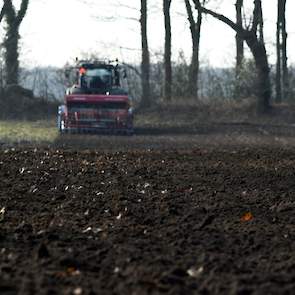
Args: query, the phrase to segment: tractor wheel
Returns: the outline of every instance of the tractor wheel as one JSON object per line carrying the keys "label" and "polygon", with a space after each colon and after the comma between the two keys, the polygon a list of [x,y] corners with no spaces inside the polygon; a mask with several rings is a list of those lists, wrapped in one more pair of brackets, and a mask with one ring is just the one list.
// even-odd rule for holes
{"label": "tractor wheel", "polygon": [[64,120],[61,119],[59,122],[59,127],[58,125],[59,132],[60,134],[64,134],[67,133],[67,129],[65,128],[65,124]]}

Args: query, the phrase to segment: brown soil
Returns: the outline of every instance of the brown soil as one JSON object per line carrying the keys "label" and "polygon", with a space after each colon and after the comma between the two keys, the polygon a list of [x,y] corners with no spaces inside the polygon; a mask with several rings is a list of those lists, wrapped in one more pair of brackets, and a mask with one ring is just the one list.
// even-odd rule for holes
{"label": "brown soil", "polygon": [[3,147],[0,151],[0,209],[6,207],[4,218],[0,223],[0,294],[205,294],[292,294],[295,287],[295,202],[294,198],[295,152],[291,131],[284,133],[276,131],[270,136],[268,130],[265,134],[261,131],[235,134],[216,135],[212,130],[211,136],[199,135],[140,135],[132,137],[65,137],[50,147]]}

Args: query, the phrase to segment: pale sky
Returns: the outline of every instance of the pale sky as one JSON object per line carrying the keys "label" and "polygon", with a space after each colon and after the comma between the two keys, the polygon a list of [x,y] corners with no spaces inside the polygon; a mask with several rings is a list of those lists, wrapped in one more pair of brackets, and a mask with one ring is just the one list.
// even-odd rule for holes
{"label": "pale sky", "polygon": [[[118,58],[127,62],[138,62],[140,58],[140,44],[139,10],[140,0],[31,0],[29,11],[21,27],[22,43],[23,47],[21,57],[24,64],[29,65],[47,65],[62,66],[68,61],[80,56],[82,52],[86,53],[97,52],[108,58]],[[235,53],[235,33],[225,25],[209,16],[205,16],[201,42],[201,58],[204,63],[209,63],[216,66],[229,66],[234,63]],[[172,11],[173,43],[174,61],[178,56],[178,52],[182,49],[189,60],[191,52],[191,42],[189,28],[186,20],[184,0],[172,0]],[[162,0],[149,0],[150,5],[149,26],[149,41],[152,54],[163,51],[164,30],[161,9]],[[268,51],[272,62],[274,62],[274,54],[276,19],[276,0],[264,0],[265,33]],[[289,34],[289,61],[295,64],[295,19],[291,12],[295,10],[295,0],[287,0],[287,22]],[[211,0],[213,7],[222,7],[219,11],[230,17],[234,18],[234,0]],[[251,4],[253,0],[244,0]]]}

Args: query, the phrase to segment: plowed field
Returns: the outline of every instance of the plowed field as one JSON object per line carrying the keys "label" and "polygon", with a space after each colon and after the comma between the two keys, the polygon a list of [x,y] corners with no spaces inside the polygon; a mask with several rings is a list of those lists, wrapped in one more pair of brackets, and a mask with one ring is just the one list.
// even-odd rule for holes
{"label": "plowed field", "polygon": [[[253,137],[230,144],[212,138],[202,139],[189,134],[179,143],[179,136],[167,136],[132,138],[102,137],[89,144],[92,139],[76,138],[66,144],[59,142],[50,147],[15,146],[3,147],[0,151],[0,208],[6,208],[0,217],[0,294],[150,294],[293,294],[295,286],[295,148],[288,145],[286,139],[264,134],[260,142]],[[77,148],[79,139],[82,147]]]}

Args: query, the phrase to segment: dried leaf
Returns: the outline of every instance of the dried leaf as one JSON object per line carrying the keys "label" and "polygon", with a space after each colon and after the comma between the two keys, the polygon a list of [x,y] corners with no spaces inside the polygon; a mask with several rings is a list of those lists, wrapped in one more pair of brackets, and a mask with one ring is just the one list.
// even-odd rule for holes
{"label": "dried leaf", "polygon": [[83,291],[81,287],[78,287],[74,289],[73,294],[76,295],[80,295],[84,292]]}
{"label": "dried leaf", "polygon": [[82,231],[82,233],[86,233],[92,231],[92,229],[93,228],[90,227],[86,228],[86,229]]}
{"label": "dried leaf", "polygon": [[66,273],[70,276],[76,276],[80,275],[80,271],[74,267],[71,267],[67,268],[67,269]]}
{"label": "dried leaf", "polygon": [[63,278],[73,276],[78,276],[82,273],[79,270],[74,267],[69,267],[65,270],[67,271],[63,271],[55,273],[55,276],[59,278]]}
{"label": "dried leaf", "polygon": [[1,223],[4,219],[5,211],[6,210],[4,206],[0,211],[0,221]]}
{"label": "dried leaf", "polygon": [[243,222],[247,222],[252,220],[254,217],[251,212],[249,212],[245,213],[241,218],[242,223]]}
{"label": "dried leaf", "polygon": [[95,228],[92,230],[94,234],[95,234],[99,233],[103,231],[101,228]]}
{"label": "dried leaf", "polygon": [[187,270],[187,274],[192,277],[196,278],[200,276],[203,272],[204,271],[204,267],[202,266],[197,269],[195,268],[191,268]]}
{"label": "dried leaf", "polygon": [[92,233],[97,234],[103,231],[101,228],[95,228],[89,227],[82,231],[82,233],[94,232]]}

